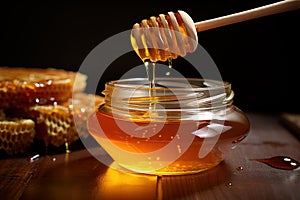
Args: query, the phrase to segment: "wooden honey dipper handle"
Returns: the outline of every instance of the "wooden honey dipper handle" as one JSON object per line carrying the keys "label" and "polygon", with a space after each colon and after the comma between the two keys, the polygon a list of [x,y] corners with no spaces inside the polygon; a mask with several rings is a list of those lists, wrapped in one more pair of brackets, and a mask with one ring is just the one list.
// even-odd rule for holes
{"label": "wooden honey dipper handle", "polygon": [[279,2],[267,5],[244,11],[220,17],[199,22],[196,22],[195,25],[197,32],[199,32],[219,27],[244,21],[262,17],[270,15],[284,12],[299,9],[300,7],[300,0],[285,0]]}

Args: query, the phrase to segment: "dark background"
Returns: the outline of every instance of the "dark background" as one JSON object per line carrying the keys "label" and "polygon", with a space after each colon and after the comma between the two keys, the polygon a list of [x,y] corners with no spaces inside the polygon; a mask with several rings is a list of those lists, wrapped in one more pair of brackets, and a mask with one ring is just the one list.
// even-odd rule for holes
{"label": "dark background", "polygon": [[[104,40],[118,33],[131,29],[133,24],[147,18],[171,11],[184,10],[196,21],[205,20],[265,5],[276,1],[258,0],[236,1],[177,1],[139,1],[135,2],[125,1],[118,2],[114,1],[48,1],[9,3],[0,3],[0,66],[41,67],[55,67],[76,71],[92,49]],[[300,10],[265,17],[222,27],[198,33],[199,43],[206,49],[217,65],[224,80],[231,82],[236,95],[234,104],[246,111],[291,112],[300,112],[298,96],[299,90],[299,78],[298,70],[300,66],[299,57],[299,24]],[[127,70],[141,61],[134,52],[128,58],[113,65],[102,79],[102,83],[109,80],[118,78]],[[186,76],[192,76],[193,72],[185,68]],[[179,60],[174,63],[174,67],[179,66]]]}

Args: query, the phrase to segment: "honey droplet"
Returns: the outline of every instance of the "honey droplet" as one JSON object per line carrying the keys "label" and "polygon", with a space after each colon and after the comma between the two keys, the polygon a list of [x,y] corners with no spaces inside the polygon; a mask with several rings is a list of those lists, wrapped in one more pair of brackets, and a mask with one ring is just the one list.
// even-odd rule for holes
{"label": "honey droplet", "polygon": [[65,139],[65,151],[67,154],[72,152],[71,151],[69,148],[69,143],[66,137]]}
{"label": "honey droplet", "polygon": [[227,185],[227,186],[232,187],[232,182],[228,182]]}
{"label": "honey droplet", "polygon": [[29,162],[33,162],[41,157],[40,156],[39,154],[36,154],[30,157],[29,158]]}
{"label": "honey droplet", "polygon": [[[172,68],[172,58],[170,58],[172,57],[168,58],[168,67],[170,71]],[[170,76],[171,74],[171,73],[169,70],[167,73],[166,71],[166,76]]]}
{"label": "honey droplet", "polygon": [[239,166],[235,168],[237,169],[235,170],[239,171],[243,171],[243,167],[241,166]]}
{"label": "honey droplet", "polygon": [[239,143],[247,137],[248,136],[242,136],[238,138],[237,138],[233,141],[231,142],[234,144]]}
{"label": "honey droplet", "polygon": [[287,156],[274,156],[274,157],[262,159],[253,159],[259,162],[265,163],[266,164],[272,167],[280,169],[288,170],[292,170],[297,169],[300,165],[300,163],[294,159]]}

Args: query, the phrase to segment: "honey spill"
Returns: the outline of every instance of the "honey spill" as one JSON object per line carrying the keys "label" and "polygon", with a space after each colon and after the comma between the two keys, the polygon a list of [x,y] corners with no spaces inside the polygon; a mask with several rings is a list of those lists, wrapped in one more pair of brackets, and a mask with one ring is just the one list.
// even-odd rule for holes
{"label": "honey spill", "polygon": [[40,154],[36,154],[34,155],[29,157],[28,160],[28,161],[32,163],[33,162],[39,159],[40,158]]}
{"label": "honey spill", "polygon": [[227,185],[228,187],[232,187],[232,182],[228,182]]}
{"label": "honey spill", "polygon": [[239,171],[243,171],[243,167],[241,166],[239,166],[235,168],[237,169],[235,170]]}
{"label": "honey spill", "polygon": [[237,140],[232,141],[233,144],[238,143],[239,143],[247,137],[248,136],[240,136],[242,137],[235,139]]}
{"label": "honey spill", "polygon": [[288,170],[294,170],[298,168],[299,168],[300,164],[298,161],[290,157],[286,156],[275,156],[273,157],[261,159],[253,159],[253,160],[264,163],[274,168]]}

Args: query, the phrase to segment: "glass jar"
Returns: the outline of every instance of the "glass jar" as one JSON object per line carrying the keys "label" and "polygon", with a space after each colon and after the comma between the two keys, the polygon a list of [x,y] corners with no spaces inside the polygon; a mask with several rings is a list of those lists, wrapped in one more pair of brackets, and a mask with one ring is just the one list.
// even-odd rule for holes
{"label": "glass jar", "polygon": [[95,139],[119,165],[134,172],[159,175],[175,175],[195,173],[209,169],[217,165],[229,155],[231,150],[248,135],[250,128],[249,121],[245,113],[232,104],[234,95],[230,83],[216,80],[175,78],[162,78],[156,80],[155,87],[149,88],[148,79],[133,78],[113,81],[106,83],[104,93],[106,102],[88,119],[88,130]]}

